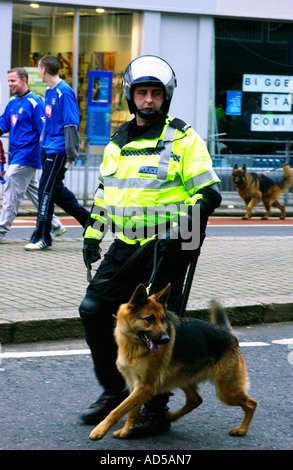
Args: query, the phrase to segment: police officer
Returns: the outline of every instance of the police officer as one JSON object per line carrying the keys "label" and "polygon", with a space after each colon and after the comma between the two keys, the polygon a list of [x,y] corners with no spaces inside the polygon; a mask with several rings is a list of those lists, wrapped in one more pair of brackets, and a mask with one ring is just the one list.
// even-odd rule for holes
{"label": "police officer", "polygon": [[[111,138],[105,149],[103,161],[100,168],[99,185],[95,195],[93,208],[84,233],[83,257],[89,272],[93,263],[101,258],[100,244],[107,230],[115,232],[116,238],[105,255],[93,279],[90,283],[79,309],[85,330],[86,340],[91,350],[96,377],[104,390],[100,397],[81,416],[83,423],[98,424],[113,409],[127,397],[128,389],[115,364],[117,351],[113,335],[114,317],[120,304],[128,302],[139,282],[148,285],[155,261],[154,252],[163,257],[151,287],[150,294],[160,291],[170,282],[171,292],[168,308],[177,313],[180,307],[185,276],[192,259],[199,256],[201,245],[205,236],[205,228],[209,216],[220,204],[219,179],[212,168],[212,162],[204,143],[192,127],[179,119],[170,117],[168,113],[176,83],[176,77],[170,65],[160,57],[145,55],[133,60],[126,69],[123,79],[123,86],[130,112],[135,116],[131,121],[121,125]],[[132,433],[133,437],[149,436],[167,431],[171,424],[165,419],[169,394],[158,395],[146,403]],[[200,230],[199,243],[194,243],[194,228]]]}

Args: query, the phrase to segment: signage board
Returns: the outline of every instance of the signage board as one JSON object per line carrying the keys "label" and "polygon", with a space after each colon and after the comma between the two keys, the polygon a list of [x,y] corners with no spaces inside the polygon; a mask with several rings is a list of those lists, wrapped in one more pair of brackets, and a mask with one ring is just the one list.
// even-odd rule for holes
{"label": "signage board", "polygon": [[293,77],[290,75],[280,75],[244,74],[242,82],[242,92],[261,93],[261,110],[263,114],[251,114],[251,131],[268,132],[293,132],[293,114],[287,114],[292,112]]}
{"label": "signage board", "polygon": [[272,75],[243,74],[242,90],[246,92],[260,92],[283,93],[293,93],[293,76]]}
{"label": "signage board", "polygon": [[112,100],[112,85],[113,73],[105,71],[89,71],[88,99],[88,106],[99,107],[111,106]]}
{"label": "signage board", "polygon": [[42,80],[39,72],[38,67],[25,67],[26,72],[27,70],[28,76],[28,85],[29,89],[37,95],[39,95],[45,97],[45,93],[48,86],[47,83],[42,82]]}
{"label": "signage board", "polygon": [[293,114],[251,114],[251,131],[258,131],[263,132],[267,131],[274,132],[293,132]]}
{"label": "signage board", "polygon": [[87,129],[86,133],[88,138],[95,139],[90,143],[97,145],[106,145],[109,141],[111,133],[112,100],[112,83],[113,73],[106,71],[89,71],[88,105],[87,110]]}
{"label": "signage board", "polygon": [[284,94],[263,93],[261,97],[261,110],[264,111],[274,111],[287,112],[291,112],[292,104],[292,96],[293,95],[289,94],[288,95]]}
{"label": "signage board", "polygon": [[227,90],[227,98],[226,111],[226,115],[241,115],[242,99],[242,92],[240,91]]}

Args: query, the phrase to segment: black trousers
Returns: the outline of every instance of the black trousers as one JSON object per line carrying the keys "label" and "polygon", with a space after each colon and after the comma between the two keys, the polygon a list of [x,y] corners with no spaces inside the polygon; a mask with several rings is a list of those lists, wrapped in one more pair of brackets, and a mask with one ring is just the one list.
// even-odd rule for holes
{"label": "black trousers", "polygon": [[[154,253],[154,241],[147,243],[135,260],[121,276],[112,277],[121,270],[124,264],[140,246],[139,244],[129,245],[119,240],[115,240],[104,257],[93,279],[111,279],[107,282],[93,283],[88,286],[86,295],[81,304],[79,310],[84,327],[86,340],[91,351],[96,375],[100,383],[108,393],[114,393],[122,390],[125,386],[124,380],[116,367],[117,348],[114,340],[113,331],[115,324],[115,315],[121,303],[128,302],[138,284],[143,283],[147,286],[153,269]],[[150,294],[160,292],[170,281],[171,285],[171,294],[169,300],[168,309],[176,313],[180,308],[185,277],[189,265],[194,255],[198,257],[200,253],[200,247],[195,251],[179,250],[171,254],[167,253],[164,257],[152,285]]]}
{"label": "black trousers", "polygon": [[39,203],[38,215],[36,228],[30,239],[31,243],[36,243],[41,239],[46,246],[51,246],[52,242],[50,233],[51,229],[51,223],[54,210],[54,202],[66,212],[76,218],[81,225],[84,227],[90,214],[89,211],[79,204],[74,194],[62,183],[66,173],[65,164],[67,159],[66,155],[52,154],[46,154],[43,150],[42,155],[42,172],[39,184],[39,189],[38,193]]}

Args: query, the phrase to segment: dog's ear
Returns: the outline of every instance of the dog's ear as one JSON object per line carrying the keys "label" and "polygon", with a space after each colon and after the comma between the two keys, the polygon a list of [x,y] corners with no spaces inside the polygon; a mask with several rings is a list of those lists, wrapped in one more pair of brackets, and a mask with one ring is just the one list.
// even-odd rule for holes
{"label": "dog's ear", "polygon": [[156,294],[155,295],[156,301],[160,302],[163,306],[165,310],[167,308],[168,300],[170,295],[171,285],[169,282],[168,284],[163,290]]}
{"label": "dog's ear", "polygon": [[135,291],[134,292],[129,302],[130,306],[134,308],[136,310],[140,308],[145,305],[148,301],[148,296],[146,288],[143,284],[139,284]]}
{"label": "dog's ear", "polygon": [[236,163],[234,166],[234,170],[237,170],[238,169],[238,165]]}
{"label": "dog's ear", "polygon": [[244,163],[242,167],[242,169],[245,173],[246,169],[246,164]]}

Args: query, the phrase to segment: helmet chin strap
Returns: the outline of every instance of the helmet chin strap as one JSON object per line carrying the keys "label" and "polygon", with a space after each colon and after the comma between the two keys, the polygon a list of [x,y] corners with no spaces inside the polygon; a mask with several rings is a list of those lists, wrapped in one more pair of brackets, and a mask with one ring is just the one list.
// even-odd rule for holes
{"label": "helmet chin strap", "polygon": [[159,111],[146,111],[140,110],[135,106],[137,114],[138,114],[141,119],[152,122],[159,118],[163,113],[162,111],[162,107]]}

